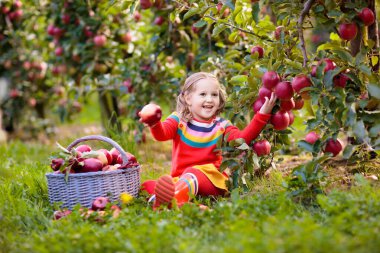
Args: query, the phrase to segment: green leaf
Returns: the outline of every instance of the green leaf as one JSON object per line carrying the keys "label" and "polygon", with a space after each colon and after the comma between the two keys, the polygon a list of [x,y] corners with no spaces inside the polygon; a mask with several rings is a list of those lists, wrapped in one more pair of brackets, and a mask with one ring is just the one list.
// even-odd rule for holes
{"label": "green leaf", "polygon": [[212,35],[214,37],[218,35],[226,29],[226,27],[223,23],[219,23],[221,24],[216,25],[213,30]]}
{"label": "green leaf", "polygon": [[246,75],[239,75],[232,77],[230,81],[230,83],[232,83],[234,85],[242,83],[247,82],[248,78]]}
{"label": "green leaf", "polygon": [[192,8],[184,15],[183,20],[184,21],[189,18],[195,15],[200,13],[202,11],[198,8]]}
{"label": "green leaf", "polygon": [[204,26],[208,23],[207,22],[203,20],[200,20],[196,22],[193,26],[199,28]]}
{"label": "green leaf", "polygon": [[368,91],[370,95],[378,99],[380,99],[380,89],[379,84],[369,83],[368,86]]}
{"label": "green leaf", "polygon": [[313,152],[313,145],[310,144],[305,141],[302,140],[298,142],[298,147],[302,148],[307,151],[309,152]]}
{"label": "green leaf", "polygon": [[352,145],[347,145],[344,150],[343,153],[343,158],[345,159],[349,159],[352,155],[354,153],[355,149],[356,146]]}
{"label": "green leaf", "polygon": [[367,135],[367,129],[366,131],[365,126],[363,120],[359,120],[361,121],[357,121],[355,125],[353,127],[353,131],[356,137],[360,138],[358,139],[364,140]]}
{"label": "green leaf", "polygon": [[349,52],[344,50],[333,50],[333,54],[334,53],[337,55],[343,60],[347,62],[353,62],[353,58]]}
{"label": "green leaf", "polygon": [[251,148],[245,143],[241,144],[241,145],[237,147],[237,149],[242,150],[248,150]]}
{"label": "green leaf", "polygon": [[377,56],[372,56],[371,58],[371,62],[372,66],[375,66],[379,61],[379,57]]}

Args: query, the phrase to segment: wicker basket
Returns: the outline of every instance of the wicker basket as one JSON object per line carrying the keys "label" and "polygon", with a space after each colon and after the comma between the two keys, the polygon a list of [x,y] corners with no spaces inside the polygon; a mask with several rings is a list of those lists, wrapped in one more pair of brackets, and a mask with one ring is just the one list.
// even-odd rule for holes
{"label": "wicker basket", "polygon": [[[69,174],[67,183],[65,179],[65,174],[47,173],[46,175],[48,187],[49,200],[51,204],[58,202],[62,202],[61,207],[72,209],[74,205],[79,204],[82,206],[90,208],[94,199],[99,196],[108,197],[112,201],[116,201],[122,192],[127,192],[133,196],[137,197],[140,185],[140,166],[139,166],[111,171],[104,171],[73,174]],[[128,158],[124,150],[114,141],[110,138],[98,135],[93,135],[80,138],[71,143],[67,148],[69,151],[75,146],[81,142],[89,140],[99,140],[109,143],[119,151],[123,160],[123,165],[128,164]]]}

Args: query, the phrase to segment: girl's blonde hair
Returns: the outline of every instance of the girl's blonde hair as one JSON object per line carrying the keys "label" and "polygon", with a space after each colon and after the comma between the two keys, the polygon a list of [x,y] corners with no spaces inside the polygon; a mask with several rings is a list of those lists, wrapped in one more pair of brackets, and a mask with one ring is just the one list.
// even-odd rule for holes
{"label": "girl's blonde hair", "polygon": [[220,104],[218,110],[216,111],[216,115],[219,115],[222,111],[225,105],[226,99],[226,92],[224,86],[220,84],[220,83],[216,76],[210,73],[204,72],[198,72],[191,75],[186,79],[182,89],[180,93],[177,98],[177,103],[176,110],[179,114],[180,118],[185,121],[188,121],[192,119],[192,115],[190,110],[185,100],[185,96],[189,94],[195,90],[195,86],[200,80],[207,79],[212,79],[216,81],[219,86],[219,94]]}

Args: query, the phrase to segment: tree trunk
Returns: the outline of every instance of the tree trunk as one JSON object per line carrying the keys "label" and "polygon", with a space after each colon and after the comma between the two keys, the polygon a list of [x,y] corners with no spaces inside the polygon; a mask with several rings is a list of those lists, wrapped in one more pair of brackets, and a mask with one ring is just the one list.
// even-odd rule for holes
{"label": "tree trunk", "polygon": [[110,92],[106,92],[102,91],[104,92],[99,92],[99,97],[101,112],[101,116],[102,124],[105,130],[107,135],[109,135],[116,131],[121,133],[122,129],[121,124],[119,120],[120,113],[119,111],[117,98]]}
{"label": "tree trunk", "polygon": [[374,72],[378,72],[379,70],[379,63],[380,59],[379,48],[379,34],[377,18],[376,11],[376,1],[374,0],[369,0],[367,1],[368,5],[368,9],[369,7],[373,12],[375,16],[375,20],[374,24],[370,25],[368,28],[368,37],[369,39],[374,41],[375,43],[375,45],[371,52],[371,58],[374,57],[378,57],[378,59],[379,59],[375,65],[372,65],[372,61],[371,60],[372,69]]}

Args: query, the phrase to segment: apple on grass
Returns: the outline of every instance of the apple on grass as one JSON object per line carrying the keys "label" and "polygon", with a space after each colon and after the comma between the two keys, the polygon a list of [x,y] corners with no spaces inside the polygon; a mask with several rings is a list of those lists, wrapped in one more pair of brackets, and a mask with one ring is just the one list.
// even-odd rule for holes
{"label": "apple on grass", "polygon": [[152,126],[159,122],[161,119],[162,115],[162,112],[161,107],[155,104],[151,103],[144,106],[139,113],[140,121],[143,123],[147,124],[148,126]]}
{"label": "apple on grass", "polygon": [[58,220],[69,215],[69,213],[70,215],[72,211],[66,209],[64,210],[60,210],[54,211],[53,215],[54,219],[54,220]]}
{"label": "apple on grass", "polygon": [[91,209],[95,211],[100,210],[104,210],[106,207],[108,203],[110,203],[109,199],[106,197],[99,196],[101,197],[97,197],[93,200]]}
{"label": "apple on grass", "polygon": [[253,145],[253,149],[255,153],[259,156],[269,155],[271,150],[271,146],[270,143],[266,140],[260,140],[262,141],[255,142]]}

